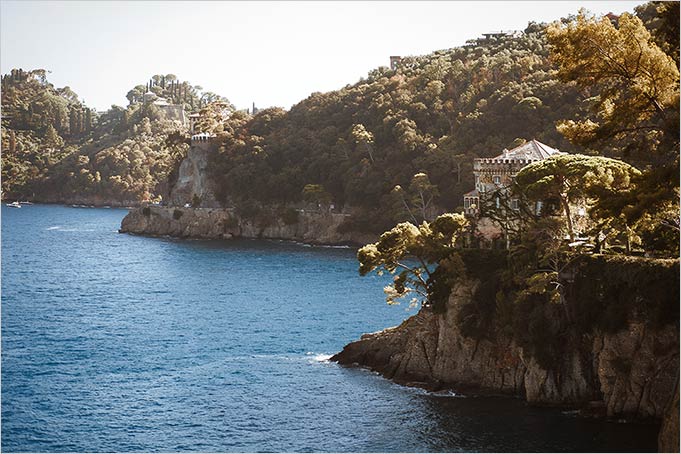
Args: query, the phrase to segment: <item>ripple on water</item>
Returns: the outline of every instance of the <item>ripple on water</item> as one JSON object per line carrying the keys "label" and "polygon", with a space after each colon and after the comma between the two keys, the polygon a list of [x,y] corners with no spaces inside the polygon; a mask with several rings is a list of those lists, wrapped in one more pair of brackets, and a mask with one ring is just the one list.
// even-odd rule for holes
{"label": "ripple on water", "polygon": [[615,424],[579,418],[556,410],[531,408],[516,399],[468,397],[399,386],[365,370],[343,368],[329,362],[329,356],[362,334],[398,324],[411,313],[383,304],[382,288],[390,277],[359,277],[353,249],[308,247],[285,242],[243,241],[217,242],[148,238],[115,233],[126,209],[82,209],[35,205],[17,211],[2,210],[2,445],[5,451],[353,451],[646,451],[655,449],[655,427]]}

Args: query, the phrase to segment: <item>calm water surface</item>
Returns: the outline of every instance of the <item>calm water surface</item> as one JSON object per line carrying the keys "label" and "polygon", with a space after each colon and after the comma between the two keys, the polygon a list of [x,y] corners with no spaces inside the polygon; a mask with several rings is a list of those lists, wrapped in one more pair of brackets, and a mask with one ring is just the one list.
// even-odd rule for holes
{"label": "calm water surface", "polygon": [[116,233],[126,210],[73,208],[35,205],[16,209],[2,208],[2,451],[593,451],[654,451],[657,426],[617,424],[578,418],[558,410],[530,408],[518,399],[435,395],[391,383],[368,371],[342,368],[325,359],[362,334],[397,324],[409,314],[403,308],[384,305],[382,290],[386,278],[358,276],[354,251],[262,241],[206,242],[137,237]]}

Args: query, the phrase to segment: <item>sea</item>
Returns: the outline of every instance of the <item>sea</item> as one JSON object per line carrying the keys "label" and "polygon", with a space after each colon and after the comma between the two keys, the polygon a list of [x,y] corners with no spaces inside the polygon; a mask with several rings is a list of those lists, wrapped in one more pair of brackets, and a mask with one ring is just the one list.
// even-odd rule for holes
{"label": "sea", "polygon": [[288,242],[260,240],[204,241],[146,237],[117,233],[127,209],[28,205],[19,209],[2,206],[1,342],[2,356],[1,448],[3,452],[543,452],[635,452],[656,451],[657,424],[631,424],[581,417],[567,410],[531,407],[518,398],[444,392],[440,394],[398,385],[366,369],[337,366],[329,357],[363,334],[394,326],[415,313],[406,306],[387,306],[382,289],[389,281],[389,276],[359,276],[355,249],[307,246]]}

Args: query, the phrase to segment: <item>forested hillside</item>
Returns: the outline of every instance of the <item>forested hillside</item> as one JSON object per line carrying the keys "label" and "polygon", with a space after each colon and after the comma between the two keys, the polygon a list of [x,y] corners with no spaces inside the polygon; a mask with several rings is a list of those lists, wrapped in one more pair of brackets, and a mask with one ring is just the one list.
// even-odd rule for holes
{"label": "forested hillside", "polygon": [[[565,151],[622,158],[642,169],[669,161],[669,154],[679,153],[672,138],[675,125],[678,132],[678,112],[665,113],[668,132],[660,136],[638,123],[637,105],[615,95],[618,87],[605,82],[584,83],[566,72],[559,73],[556,54],[552,56],[545,24],[530,23],[525,30],[504,36],[469,40],[465,46],[402,59],[395,70],[383,67],[370,71],[366,78],[333,92],[312,94],[289,110],[273,107],[256,113],[236,112],[226,99],[179,80],[173,75],[158,75],[127,92],[129,107],[113,107],[102,115],[93,115],[68,88],[56,89],[46,81],[44,71],[3,77],[3,122],[3,197],[60,201],[82,196],[138,202],[163,195],[187,149],[187,127],[169,119],[152,103],[142,102],[148,90],[191,112],[202,112],[199,130],[217,134],[219,149],[211,158],[211,175],[222,203],[252,214],[271,205],[322,205],[353,212],[344,229],[379,232],[406,218],[407,209],[421,219],[431,219],[439,212],[455,210],[462,204],[462,195],[473,188],[472,162],[475,157],[488,157],[533,138]],[[649,3],[638,8],[636,12],[652,35],[645,36],[678,61],[678,7]],[[629,126],[611,116],[598,131],[588,129],[610,113],[631,119]],[[612,105],[625,105],[629,110],[613,110]],[[226,108],[231,113],[226,120],[220,112]],[[665,153],[651,153],[664,147]]]}
{"label": "forested hillside", "polygon": [[555,128],[557,120],[583,116],[585,95],[574,84],[564,83],[554,77],[543,25],[531,24],[520,36],[473,40],[464,47],[439,51],[424,56],[403,58],[396,71],[384,67],[371,71],[366,79],[329,93],[315,93],[286,112],[280,109],[266,109],[251,119],[237,118],[229,122],[223,134],[224,145],[221,154],[216,157],[214,178],[221,183],[223,200],[235,204],[294,203],[305,199],[314,187],[312,195],[340,206],[360,207],[354,228],[380,230],[401,217],[404,203],[423,193],[442,209],[453,210],[462,203],[462,195],[473,187],[472,162],[474,157],[493,156],[521,141],[534,138],[562,149],[575,150]]}
{"label": "forested hillside", "polygon": [[153,76],[146,85],[138,85],[128,92],[127,97],[130,103],[127,107],[112,106],[108,111],[98,114],[84,105],[69,87],[56,88],[47,79],[45,70],[14,70],[2,78],[2,181],[3,199],[29,199],[42,201],[99,204],[133,204],[153,199],[163,192],[170,172],[176,168],[187,149],[188,124],[175,118],[168,118],[163,109],[151,102],[144,102],[143,95],[149,91],[173,104],[181,105],[186,112],[198,111],[210,102],[220,101],[230,109],[234,109],[226,99],[186,82],[180,82],[173,74]]}

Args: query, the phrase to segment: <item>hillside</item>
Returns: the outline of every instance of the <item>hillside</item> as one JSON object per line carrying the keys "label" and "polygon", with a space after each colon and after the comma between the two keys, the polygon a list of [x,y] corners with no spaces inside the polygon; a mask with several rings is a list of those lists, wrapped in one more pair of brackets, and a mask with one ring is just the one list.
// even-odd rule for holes
{"label": "hillside", "polygon": [[[199,111],[211,102],[220,102],[233,111],[233,107],[225,98],[178,80],[173,74],[153,76],[147,84],[134,87],[127,95],[130,104],[126,107],[113,106],[100,114],[86,107],[69,87],[55,88],[47,79],[45,70],[14,70],[2,78],[2,181],[3,199],[28,199],[45,202],[108,205],[132,205],[156,198],[165,191],[169,175],[178,165],[187,150],[188,121],[185,114]],[[144,93],[152,93],[159,102],[144,101]]]}

